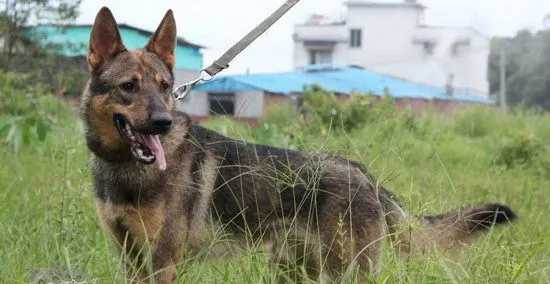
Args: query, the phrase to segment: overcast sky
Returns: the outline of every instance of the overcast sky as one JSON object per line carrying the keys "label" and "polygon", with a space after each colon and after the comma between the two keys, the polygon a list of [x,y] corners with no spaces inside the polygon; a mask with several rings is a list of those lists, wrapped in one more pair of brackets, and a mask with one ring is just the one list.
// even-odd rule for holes
{"label": "overcast sky", "polygon": [[[93,23],[96,12],[104,5],[112,10],[117,21],[154,31],[167,9],[172,9],[175,14],[178,30],[178,35],[190,41],[208,47],[204,50],[205,66],[209,64],[283,3],[283,0],[163,0],[147,1],[125,0],[84,0],[81,6],[81,15],[77,21],[79,23]],[[504,0],[425,0],[419,1],[427,6],[426,19],[428,25],[473,26],[490,36],[497,35],[512,35],[518,30],[524,28],[535,30],[541,29],[544,16],[550,13],[550,0],[524,0],[520,1]],[[300,3],[246,50],[238,56],[225,73],[243,73],[249,68],[251,72],[289,71],[292,67],[292,41],[293,25],[304,21],[312,13],[338,15],[344,11],[341,0],[301,0]],[[398,0],[379,0],[376,2],[394,2]]]}

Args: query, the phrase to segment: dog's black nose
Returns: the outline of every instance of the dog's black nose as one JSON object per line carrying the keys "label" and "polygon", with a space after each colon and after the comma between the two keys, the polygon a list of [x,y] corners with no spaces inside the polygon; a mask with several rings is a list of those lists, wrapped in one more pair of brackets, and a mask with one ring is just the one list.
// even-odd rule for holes
{"label": "dog's black nose", "polygon": [[165,112],[160,112],[158,113],[154,113],[151,115],[150,122],[151,127],[154,133],[155,132],[160,134],[164,134],[167,133],[170,129],[173,121],[172,117],[169,113]]}

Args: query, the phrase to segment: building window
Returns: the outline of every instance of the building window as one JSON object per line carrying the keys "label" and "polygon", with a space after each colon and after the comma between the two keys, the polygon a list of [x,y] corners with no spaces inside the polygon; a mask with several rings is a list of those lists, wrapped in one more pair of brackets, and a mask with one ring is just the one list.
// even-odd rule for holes
{"label": "building window", "polygon": [[332,63],[332,51],[328,50],[310,50],[309,52],[310,58],[309,63],[312,64],[328,64]]}
{"label": "building window", "polygon": [[362,30],[360,29],[351,29],[350,32],[350,47],[355,48],[360,48],[362,45]]}
{"label": "building window", "polygon": [[235,115],[235,93],[208,93],[209,111],[211,115]]}

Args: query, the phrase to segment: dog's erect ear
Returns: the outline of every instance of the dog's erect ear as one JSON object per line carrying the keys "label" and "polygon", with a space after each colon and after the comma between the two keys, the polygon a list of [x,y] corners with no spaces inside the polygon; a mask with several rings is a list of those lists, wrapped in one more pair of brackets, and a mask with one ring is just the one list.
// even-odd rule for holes
{"label": "dog's erect ear", "polygon": [[103,7],[98,13],[95,19],[90,38],[90,42],[88,58],[88,62],[89,66],[92,71],[98,70],[104,63],[110,60],[120,53],[126,51],[126,49],[122,41],[116,22],[112,13],[107,7]]}
{"label": "dog's erect ear", "polygon": [[176,24],[172,10],[168,10],[157,29],[146,46],[145,49],[158,55],[163,61],[169,69],[173,68],[175,64],[174,50],[176,46],[177,38],[177,31]]}

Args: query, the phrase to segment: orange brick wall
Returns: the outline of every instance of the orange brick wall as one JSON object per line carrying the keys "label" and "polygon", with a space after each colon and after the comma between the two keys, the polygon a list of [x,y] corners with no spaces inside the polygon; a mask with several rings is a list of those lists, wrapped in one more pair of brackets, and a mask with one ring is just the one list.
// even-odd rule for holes
{"label": "orange brick wall", "polygon": [[289,96],[278,94],[269,93],[265,92],[263,98],[264,103],[263,106],[263,112],[265,113],[269,111],[272,107],[277,106],[284,105],[289,103]]}
{"label": "orange brick wall", "polygon": [[450,101],[434,100],[410,99],[400,99],[395,101],[395,106],[400,109],[410,107],[415,114],[420,115],[425,111],[433,108],[437,113],[444,114],[451,114],[455,111],[459,109],[465,108],[469,106],[476,105],[468,102]]}

